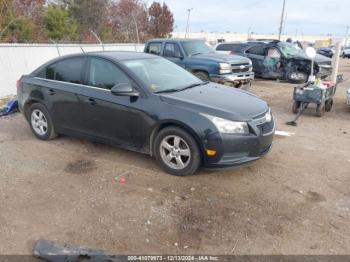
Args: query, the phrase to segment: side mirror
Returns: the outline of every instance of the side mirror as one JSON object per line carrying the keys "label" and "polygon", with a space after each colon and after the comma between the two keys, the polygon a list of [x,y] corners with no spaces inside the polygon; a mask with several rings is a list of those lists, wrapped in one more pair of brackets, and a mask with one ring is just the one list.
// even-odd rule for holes
{"label": "side mirror", "polygon": [[111,92],[113,95],[120,96],[124,96],[137,97],[139,96],[139,92],[133,88],[131,84],[129,83],[119,83],[112,87]]}

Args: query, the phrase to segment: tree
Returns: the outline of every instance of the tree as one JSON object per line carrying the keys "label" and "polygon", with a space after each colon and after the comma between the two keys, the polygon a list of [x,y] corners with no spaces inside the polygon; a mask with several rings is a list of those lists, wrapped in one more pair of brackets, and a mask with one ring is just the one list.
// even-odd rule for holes
{"label": "tree", "polygon": [[116,40],[127,42],[138,42],[142,41],[146,38],[148,22],[147,9],[145,4],[137,0],[121,0],[112,6],[110,14],[110,18],[114,35],[118,36]]}
{"label": "tree", "polygon": [[158,37],[162,38],[164,37],[168,37],[169,35],[173,30],[174,24],[174,20],[172,12],[170,11],[168,7],[164,2],[162,6],[161,5],[161,4],[157,2],[153,2],[150,7],[148,11],[149,15],[149,32],[152,37]]}
{"label": "tree", "polygon": [[77,24],[74,18],[70,16],[68,11],[62,6],[58,5],[51,5],[46,8],[44,19],[44,24],[48,34],[49,38],[58,41],[63,39],[68,40],[77,40]]}
{"label": "tree", "polygon": [[101,37],[101,35],[104,30],[105,25],[107,24],[108,10],[110,4],[109,0],[75,0],[69,3],[69,9],[72,15],[76,20],[78,25],[78,29],[80,36],[81,41],[87,34],[91,38],[91,31],[95,32],[99,36]]}

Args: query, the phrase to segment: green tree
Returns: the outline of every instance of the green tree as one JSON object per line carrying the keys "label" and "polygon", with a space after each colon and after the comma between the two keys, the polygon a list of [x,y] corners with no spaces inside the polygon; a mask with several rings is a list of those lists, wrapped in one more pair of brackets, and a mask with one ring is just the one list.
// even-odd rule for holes
{"label": "green tree", "polygon": [[108,10],[110,6],[110,0],[73,0],[75,1],[70,1],[68,6],[70,11],[72,15],[76,20],[78,24],[78,30],[82,41],[88,34],[90,38],[92,36],[91,31],[92,31],[100,37],[102,37],[105,25],[107,24]]}
{"label": "green tree", "polygon": [[44,17],[44,24],[48,34],[49,38],[57,41],[62,40],[76,40],[78,35],[77,34],[77,24],[74,18],[70,16],[68,11],[62,6],[58,5],[50,5],[46,9]]}

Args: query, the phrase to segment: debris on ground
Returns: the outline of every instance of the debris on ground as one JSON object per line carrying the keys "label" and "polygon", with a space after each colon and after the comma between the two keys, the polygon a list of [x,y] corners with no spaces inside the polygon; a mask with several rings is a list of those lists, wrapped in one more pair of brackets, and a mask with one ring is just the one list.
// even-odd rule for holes
{"label": "debris on ground", "polygon": [[9,115],[9,114],[13,113],[18,112],[18,101],[17,99],[13,99],[13,100],[8,101],[7,105],[4,107],[0,108],[0,117],[3,116]]}

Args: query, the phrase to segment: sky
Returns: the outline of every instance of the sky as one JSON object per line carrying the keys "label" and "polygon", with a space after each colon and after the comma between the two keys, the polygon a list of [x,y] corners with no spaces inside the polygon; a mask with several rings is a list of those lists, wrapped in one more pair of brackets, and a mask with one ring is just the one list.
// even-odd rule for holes
{"label": "sky", "polygon": [[[175,21],[175,31],[185,32],[187,17],[187,9],[193,8],[190,19],[190,32],[199,32],[202,30],[208,32],[229,32],[247,33],[250,26],[252,32],[264,34],[277,33],[278,31],[282,8],[283,0],[163,0],[170,8],[174,15]],[[350,0],[286,0],[286,19],[284,29],[285,34],[295,35],[295,33],[309,35],[326,35],[328,34],[341,36],[345,34],[347,25],[350,25]]]}

